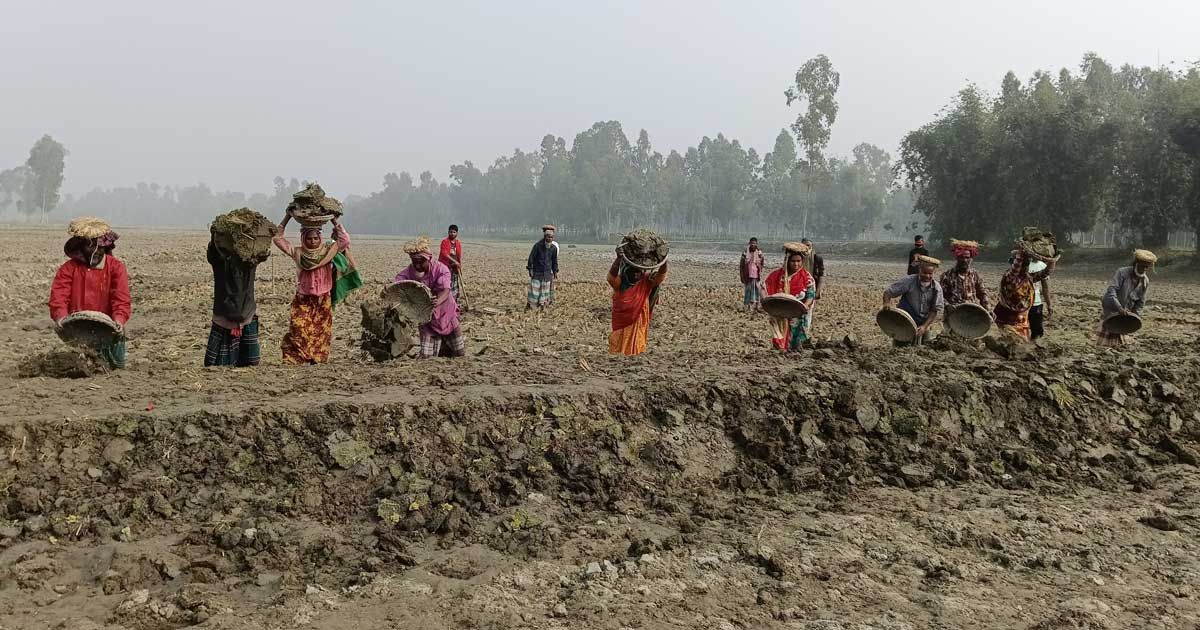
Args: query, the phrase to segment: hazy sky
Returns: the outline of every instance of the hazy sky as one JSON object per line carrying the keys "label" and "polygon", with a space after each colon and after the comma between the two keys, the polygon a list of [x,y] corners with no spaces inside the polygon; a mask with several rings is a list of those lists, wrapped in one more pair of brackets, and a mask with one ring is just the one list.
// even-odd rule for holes
{"label": "hazy sky", "polygon": [[482,166],[517,147],[532,151],[547,132],[570,139],[597,120],[619,119],[632,140],[645,127],[658,151],[687,148],[706,135],[725,134],[765,153],[797,112],[786,107],[783,93],[799,64],[825,52],[841,74],[840,113],[829,149],[841,155],[862,140],[893,150],[904,133],[928,121],[969,80],[993,91],[1009,68],[1025,79],[1037,69],[1076,68],[1083,53],[1093,49],[1115,65],[1195,61],[1200,55],[1200,2],[1040,1],[969,2],[945,1],[768,2],[505,0],[470,2],[265,1],[3,0],[0,14],[0,169],[23,162],[33,141],[48,132],[68,147],[67,192],[147,181],[174,184],[206,183],[216,189],[267,191],[275,174],[316,180],[335,196],[375,191],[387,171],[431,171],[444,182],[451,164],[469,159]]}

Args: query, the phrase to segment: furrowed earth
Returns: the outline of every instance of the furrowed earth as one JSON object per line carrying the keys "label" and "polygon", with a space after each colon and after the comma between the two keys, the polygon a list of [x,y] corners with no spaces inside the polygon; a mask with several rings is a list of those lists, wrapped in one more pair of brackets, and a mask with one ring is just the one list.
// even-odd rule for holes
{"label": "furrowed earth", "polygon": [[[562,245],[557,305],[545,314],[523,312],[527,244],[465,241],[468,358],[375,362],[359,348],[361,309],[407,263],[398,239],[352,236],[365,286],[336,311],[333,359],[327,366],[283,367],[278,353],[295,280],[291,261],[276,254],[258,268],[264,366],[253,369],[202,369],[212,299],[205,232],[124,230],[116,252],[129,266],[134,304],[127,369],[83,378],[33,376],[33,357],[62,350],[44,306],[63,241],[60,229],[9,227],[0,232],[7,272],[0,282],[3,399],[0,403],[0,628],[570,628],[1047,629],[1196,628],[1200,622],[1199,474],[1200,282],[1169,271],[1155,276],[1146,324],[1133,347],[1115,351],[1091,347],[1100,294],[1112,269],[1072,269],[1068,253],[1053,280],[1055,307],[1045,344],[1029,353],[993,342],[941,341],[925,348],[892,350],[873,324],[883,285],[903,273],[903,263],[827,258],[826,293],[816,309],[816,348],[785,356],[772,351],[765,319],[742,314],[735,255],[672,242],[670,269],[645,356],[608,357],[610,247]],[[979,265],[993,293],[1002,268]]]}

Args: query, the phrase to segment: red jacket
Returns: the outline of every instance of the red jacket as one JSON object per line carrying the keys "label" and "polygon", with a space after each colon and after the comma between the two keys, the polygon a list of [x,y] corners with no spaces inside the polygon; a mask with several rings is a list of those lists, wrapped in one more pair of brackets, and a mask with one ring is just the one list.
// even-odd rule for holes
{"label": "red jacket", "polygon": [[48,304],[51,318],[56,322],[69,314],[86,310],[103,312],[123,327],[131,315],[131,303],[127,270],[123,262],[110,255],[106,255],[103,268],[90,268],[72,259],[65,262],[59,268],[53,281]]}
{"label": "red jacket", "polygon": [[439,255],[439,261],[451,268],[452,272],[454,268],[450,264],[450,258],[453,253],[455,261],[461,263],[462,259],[462,249],[461,240],[457,239],[452,243],[447,237],[441,240]]}

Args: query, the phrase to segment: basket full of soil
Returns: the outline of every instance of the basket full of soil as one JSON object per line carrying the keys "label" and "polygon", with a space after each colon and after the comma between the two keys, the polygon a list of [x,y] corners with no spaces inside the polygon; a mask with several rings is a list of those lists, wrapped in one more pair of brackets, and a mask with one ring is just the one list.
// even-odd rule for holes
{"label": "basket full of soil", "polygon": [[1032,258],[1045,262],[1057,261],[1061,256],[1057,249],[1056,238],[1053,233],[1034,227],[1025,227],[1022,232],[1022,236],[1016,243],[1018,247]]}
{"label": "basket full of soil", "polygon": [[217,216],[210,226],[210,231],[215,245],[223,251],[228,252],[247,262],[260,263],[269,257],[272,240],[279,228],[264,215],[248,208],[240,208]]}
{"label": "basket full of soil", "polygon": [[305,226],[319,227],[331,219],[342,215],[342,203],[335,198],[327,196],[318,183],[311,183],[293,195],[293,200],[287,207],[287,211],[296,221]]}
{"label": "basket full of soil", "polygon": [[57,331],[58,336],[69,345],[78,348],[84,348],[98,350],[108,346],[120,338],[121,334],[119,325],[106,314],[96,311],[78,311],[63,318]]}
{"label": "basket full of soil", "polygon": [[667,259],[669,251],[669,245],[667,241],[655,232],[645,229],[637,229],[625,235],[617,249],[618,254],[624,262],[640,269],[651,270],[659,268]]}

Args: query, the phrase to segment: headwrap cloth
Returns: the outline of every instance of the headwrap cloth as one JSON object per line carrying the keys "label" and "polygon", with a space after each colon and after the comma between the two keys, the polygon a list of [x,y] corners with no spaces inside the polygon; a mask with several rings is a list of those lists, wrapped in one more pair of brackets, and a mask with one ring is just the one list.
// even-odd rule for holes
{"label": "headwrap cloth", "polygon": [[975,241],[968,241],[952,239],[950,243],[950,247],[953,254],[956,258],[964,257],[976,258],[979,253],[979,244]]}

